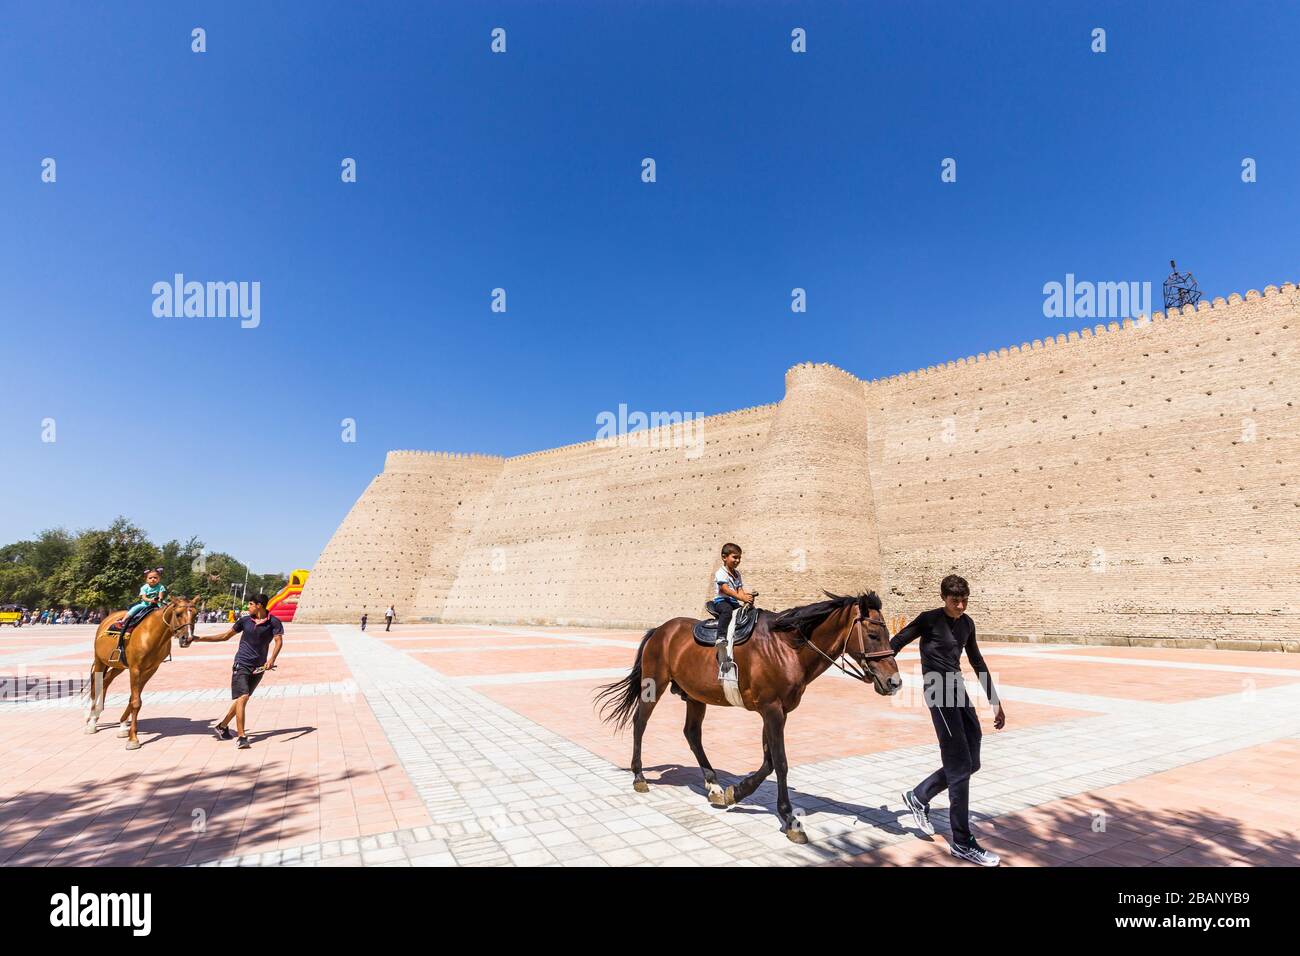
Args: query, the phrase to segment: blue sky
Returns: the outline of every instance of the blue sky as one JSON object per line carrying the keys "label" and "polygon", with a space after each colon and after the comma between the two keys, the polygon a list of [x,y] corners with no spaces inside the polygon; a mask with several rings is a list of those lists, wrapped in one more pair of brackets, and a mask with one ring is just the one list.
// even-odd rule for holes
{"label": "blue sky", "polygon": [[[1043,283],[1064,278],[1160,283],[1173,256],[1214,296],[1296,279],[1300,206],[1300,14],[1294,4],[582,3],[5,3],[0,8],[0,317],[4,331],[0,543],[52,526],[100,526],[125,513],[159,540],[193,534],[268,571],[309,566],[392,447],[513,454],[594,438],[598,413],[619,408],[711,413],[779,400],[786,367],[814,359],[874,378],[1092,323],[1043,317]],[[243,330],[234,318],[155,318],[151,286],[180,272],[190,279],[261,282],[261,326]],[[206,28],[208,53],[190,52],[192,27]],[[808,312],[790,312],[791,288],[807,289]],[[492,28],[507,30],[507,54],[489,52]],[[792,28],[807,29],[808,53],[790,52]],[[358,182],[340,182],[342,158],[358,160]],[[506,288],[508,313],[489,311],[494,287]],[[656,159],[657,183],[641,183],[641,158]],[[57,183],[40,182],[43,158],[57,159]],[[1090,52],[1092,28],[1106,29],[1107,53]],[[957,182],[939,181],[943,158],[957,159]],[[1242,158],[1257,160],[1258,182],[1241,182]],[[342,418],[357,420],[357,442],[340,441]],[[55,419],[57,442],[41,442],[43,419]]]}

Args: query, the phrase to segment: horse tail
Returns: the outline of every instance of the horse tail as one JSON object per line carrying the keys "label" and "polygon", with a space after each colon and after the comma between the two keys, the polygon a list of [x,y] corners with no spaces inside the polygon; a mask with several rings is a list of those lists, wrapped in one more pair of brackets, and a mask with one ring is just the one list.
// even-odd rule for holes
{"label": "horse tail", "polygon": [[624,729],[631,719],[640,697],[642,669],[641,664],[644,648],[656,631],[657,627],[647,630],[638,648],[632,669],[626,677],[597,689],[595,700],[600,706],[600,720],[605,723],[612,723],[616,729]]}

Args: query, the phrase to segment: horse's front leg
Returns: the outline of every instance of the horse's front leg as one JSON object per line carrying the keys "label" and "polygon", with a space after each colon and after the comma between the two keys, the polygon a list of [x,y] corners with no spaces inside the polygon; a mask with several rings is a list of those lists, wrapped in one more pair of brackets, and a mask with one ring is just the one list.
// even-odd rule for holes
{"label": "horse's front leg", "polygon": [[753,793],[772,771],[773,767],[771,751],[765,722],[763,738],[763,747],[764,759],[760,768],[748,775],[735,785],[734,792],[734,798],[736,802],[744,799]]}
{"label": "horse's front leg", "polygon": [[801,822],[794,814],[787,787],[787,775],[788,767],[784,742],[784,727],[786,716],[783,707],[778,703],[773,703],[763,714],[766,737],[771,753],[772,763],[777,775],[778,791],[777,809],[782,825],[782,830],[792,842],[803,844],[809,842]]}
{"label": "horse's front leg", "polygon": [[132,704],[129,700],[119,720],[119,730],[117,736],[120,738],[127,738],[130,734],[130,726],[129,722],[132,711]]}
{"label": "horse's front leg", "polygon": [[130,670],[131,683],[130,700],[128,708],[130,715],[127,750],[138,750],[141,746],[137,736],[139,712],[142,704],[142,691],[144,686],[156,670],[157,666],[143,672],[137,668]]}

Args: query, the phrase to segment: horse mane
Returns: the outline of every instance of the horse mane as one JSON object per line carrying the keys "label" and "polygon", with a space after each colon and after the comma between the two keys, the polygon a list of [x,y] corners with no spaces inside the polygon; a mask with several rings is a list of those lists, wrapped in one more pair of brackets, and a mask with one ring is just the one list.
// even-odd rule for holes
{"label": "horse mane", "polygon": [[796,631],[796,646],[807,642],[812,632],[834,613],[853,604],[864,604],[868,610],[882,610],[882,602],[876,592],[870,591],[856,596],[848,595],[836,595],[824,590],[828,600],[789,609],[777,614],[769,623],[770,630]]}

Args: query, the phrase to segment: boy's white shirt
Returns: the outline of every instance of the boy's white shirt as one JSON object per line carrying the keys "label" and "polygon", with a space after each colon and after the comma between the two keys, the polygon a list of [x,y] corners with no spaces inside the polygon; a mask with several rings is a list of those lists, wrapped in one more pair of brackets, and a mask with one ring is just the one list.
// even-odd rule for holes
{"label": "boy's white shirt", "polygon": [[721,590],[720,585],[725,584],[730,586],[735,590],[741,590],[743,587],[743,582],[739,570],[734,573],[728,571],[725,566],[721,566],[715,574],[715,597],[725,596]]}

